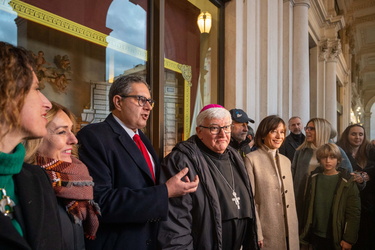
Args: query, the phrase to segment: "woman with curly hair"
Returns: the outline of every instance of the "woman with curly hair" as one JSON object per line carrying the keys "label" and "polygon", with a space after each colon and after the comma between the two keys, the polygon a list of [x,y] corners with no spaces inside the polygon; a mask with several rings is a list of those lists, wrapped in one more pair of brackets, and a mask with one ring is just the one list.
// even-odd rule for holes
{"label": "woman with curly hair", "polygon": [[22,143],[25,139],[42,137],[47,133],[46,126],[46,114],[51,107],[51,102],[40,92],[38,81],[33,69],[35,61],[29,52],[22,48],[0,41],[0,165],[0,249],[62,249],[61,232],[56,199],[48,177],[41,168],[24,163],[25,149]]}

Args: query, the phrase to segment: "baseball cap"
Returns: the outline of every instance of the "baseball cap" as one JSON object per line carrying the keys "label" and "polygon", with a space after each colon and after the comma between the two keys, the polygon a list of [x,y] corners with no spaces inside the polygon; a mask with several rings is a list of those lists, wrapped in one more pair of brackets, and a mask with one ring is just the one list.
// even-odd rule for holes
{"label": "baseball cap", "polygon": [[241,109],[231,109],[230,112],[232,119],[233,120],[240,123],[247,123],[249,122],[254,123],[254,120],[248,117],[248,115]]}

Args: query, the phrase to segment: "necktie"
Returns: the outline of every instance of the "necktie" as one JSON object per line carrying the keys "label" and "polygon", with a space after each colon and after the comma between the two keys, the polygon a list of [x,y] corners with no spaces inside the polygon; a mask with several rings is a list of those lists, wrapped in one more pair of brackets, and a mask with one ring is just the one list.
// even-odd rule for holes
{"label": "necktie", "polygon": [[136,133],[133,137],[133,139],[136,144],[140,150],[145,159],[147,163],[151,174],[155,182],[155,177],[151,160],[147,150],[139,135],[137,134]]}

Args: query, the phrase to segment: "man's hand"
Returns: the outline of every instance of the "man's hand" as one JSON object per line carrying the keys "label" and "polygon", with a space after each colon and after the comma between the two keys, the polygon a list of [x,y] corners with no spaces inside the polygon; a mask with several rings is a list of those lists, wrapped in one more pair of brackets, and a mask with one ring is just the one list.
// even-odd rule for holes
{"label": "man's hand", "polygon": [[263,248],[264,244],[263,240],[259,240],[261,241],[258,241],[258,244],[259,248]]}
{"label": "man's hand", "polygon": [[340,242],[340,245],[342,250],[348,250],[352,249],[352,245],[347,242],[343,240]]}
{"label": "man's hand", "polygon": [[199,183],[199,179],[197,175],[195,176],[194,181],[191,182],[187,176],[185,175],[188,173],[189,169],[186,167],[174,176],[167,180],[166,184],[168,192],[168,196],[169,198],[182,196],[192,192],[196,192]]}

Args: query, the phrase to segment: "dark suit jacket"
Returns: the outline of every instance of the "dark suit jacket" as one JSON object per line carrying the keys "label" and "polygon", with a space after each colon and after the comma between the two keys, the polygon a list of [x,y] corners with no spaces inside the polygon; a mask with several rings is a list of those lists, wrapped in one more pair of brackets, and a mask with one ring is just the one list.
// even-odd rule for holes
{"label": "dark suit jacket", "polygon": [[0,249],[18,249],[16,250],[29,249],[47,250],[56,249],[62,249],[62,237],[56,197],[49,179],[45,172],[38,166],[24,164],[20,173],[14,176],[15,186],[15,191],[18,197],[19,203],[15,208],[15,215],[23,230],[24,238],[20,235],[12,224],[9,218],[0,213]]}
{"label": "dark suit jacket", "polygon": [[279,149],[279,153],[280,153],[287,157],[292,163],[293,161],[294,155],[296,150],[303,142],[305,138],[305,135],[301,134],[300,135],[301,137],[299,142],[295,140],[294,139],[290,133],[285,139],[283,143]]}
{"label": "dark suit jacket", "polygon": [[[168,208],[168,194],[166,185],[155,185],[152,178],[145,159],[132,139],[110,113],[104,122],[88,125],[81,129],[77,136],[80,144],[79,153],[80,159],[86,164],[95,183],[94,190],[94,198],[101,208],[100,224],[96,240],[92,241],[86,241],[86,249],[156,249],[157,240],[157,231],[159,227],[159,220],[166,220]],[[155,174],[158,179],[160,166],[155,152],[150,142],[143,133],[139,131],[140,137],[151,154],[156,165]]]}

